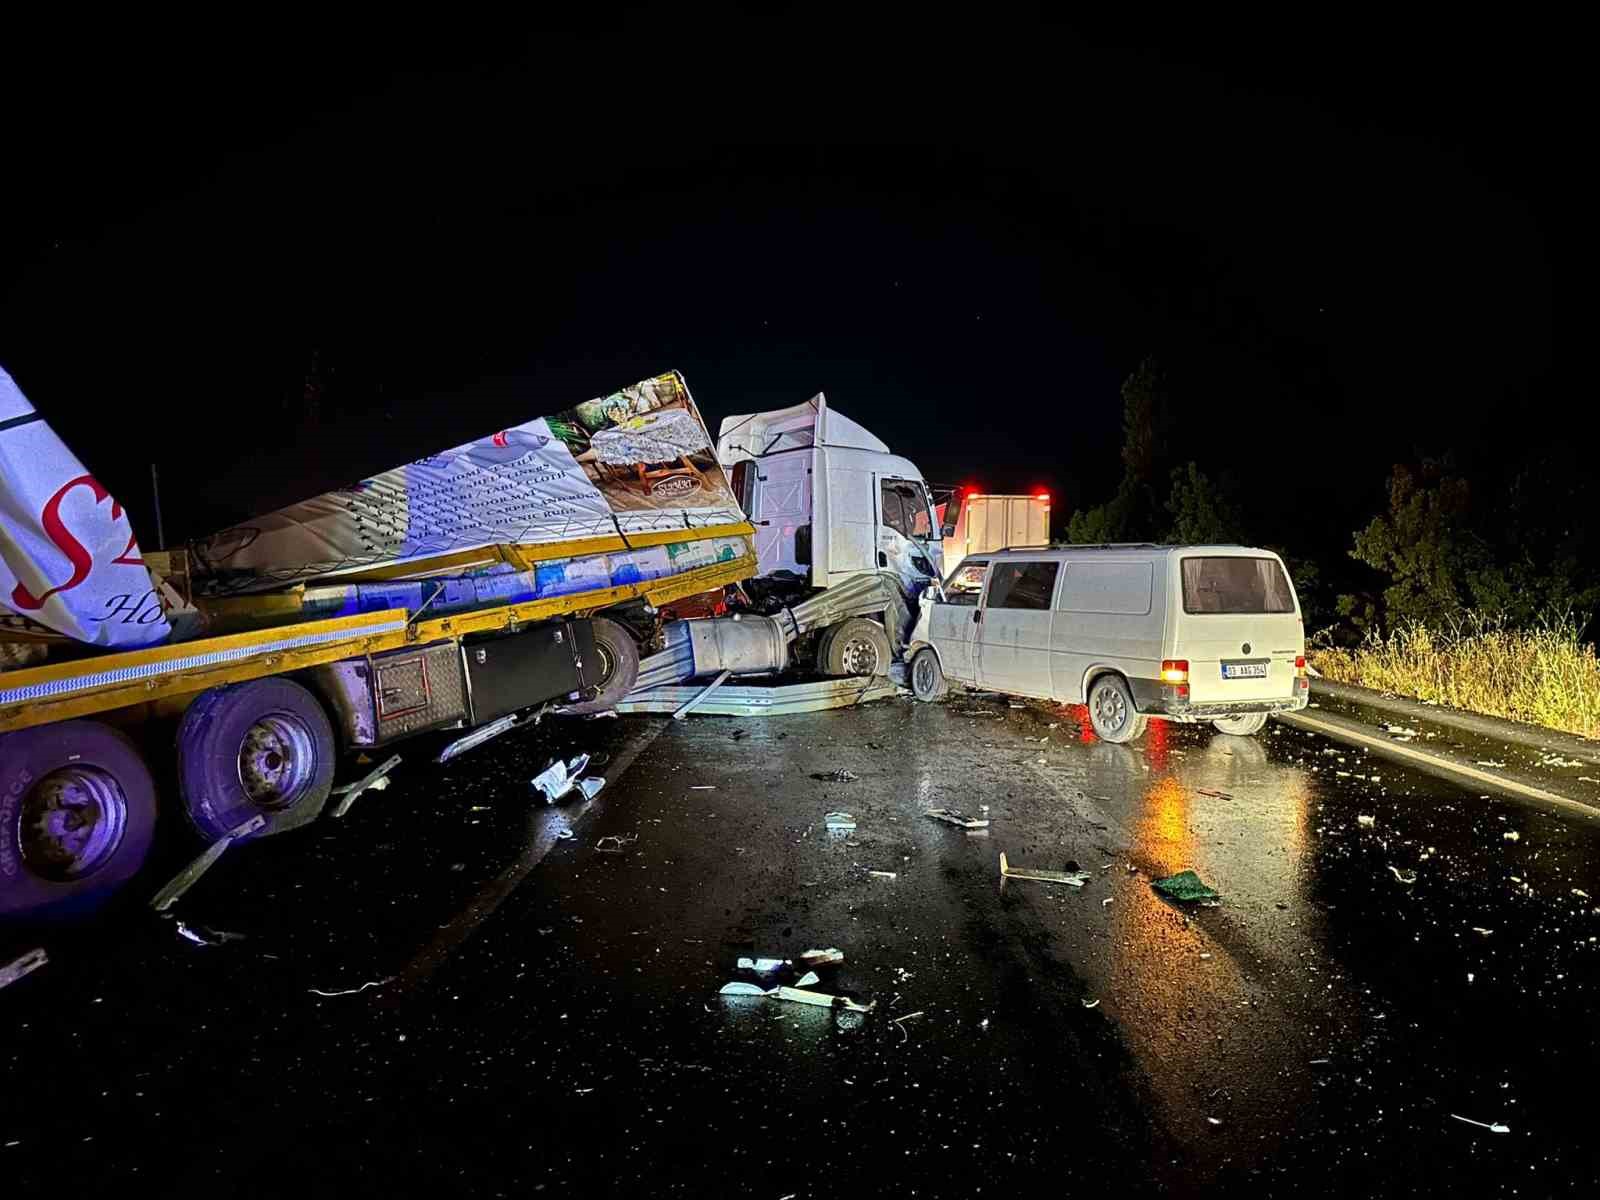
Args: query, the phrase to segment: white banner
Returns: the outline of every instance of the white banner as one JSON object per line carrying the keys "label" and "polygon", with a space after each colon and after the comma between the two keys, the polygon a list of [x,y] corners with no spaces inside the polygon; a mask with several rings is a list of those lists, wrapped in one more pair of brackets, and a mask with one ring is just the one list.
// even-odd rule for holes
{"label": "white banner", "polygon": [[123,509],[83,466],[23,396],[8,373],[0,367],[0,607],[82,642],[111,647],[143,646],[165,640],[171,631]]}

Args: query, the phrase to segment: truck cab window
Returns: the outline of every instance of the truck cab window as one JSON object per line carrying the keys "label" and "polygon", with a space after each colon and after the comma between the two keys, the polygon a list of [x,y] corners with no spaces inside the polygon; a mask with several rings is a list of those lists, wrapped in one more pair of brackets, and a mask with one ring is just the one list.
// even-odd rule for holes
{"label": "truck cab window", "polygon": [[909,538],[927,540],[931,534],[931,521],[926,494],[922,484],[901,480],[883,480],[881,484],[880,503],[883,524]]}

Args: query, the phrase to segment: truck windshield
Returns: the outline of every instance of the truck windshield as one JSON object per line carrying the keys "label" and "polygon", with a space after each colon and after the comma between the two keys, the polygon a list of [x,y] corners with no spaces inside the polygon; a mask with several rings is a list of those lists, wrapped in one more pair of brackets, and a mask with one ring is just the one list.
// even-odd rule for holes
{"label": "truck windshield", "polygon": [[1294,612],[1293,594],[1283,569],[1276,559],[1226,556],[1184,558],[1181,565],[1184,611],[1191,614],[1285,614]]}

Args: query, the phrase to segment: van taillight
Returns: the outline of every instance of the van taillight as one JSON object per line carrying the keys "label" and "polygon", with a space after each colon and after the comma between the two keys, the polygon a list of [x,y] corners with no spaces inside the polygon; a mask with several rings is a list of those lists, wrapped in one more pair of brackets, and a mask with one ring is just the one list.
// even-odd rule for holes
{"label": "van taillight", "polygon": [[1295,660],[1295,668],[1297,675],[1302,676],[1306,675],[1306,659],[1304,655],[1298,655]]}
{"label": "van taillight", "polygon": [[1189,664],[1187,660],[1164,660],[1161,665],[1161,679],[1164,684],[1182,684],[1188,682],[1189,674]]}

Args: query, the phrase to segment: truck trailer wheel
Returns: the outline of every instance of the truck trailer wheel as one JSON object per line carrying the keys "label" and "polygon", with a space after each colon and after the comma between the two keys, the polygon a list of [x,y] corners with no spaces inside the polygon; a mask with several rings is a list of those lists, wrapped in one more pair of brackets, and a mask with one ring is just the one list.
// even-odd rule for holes
{"label": "truck trailer wheel", "polygon": [[882,626],[868,618],[856,617],[825,630],[818,647],[818,667],[823,674],[835,677],[880,676],[888,674],[892,659],[892,653],[887,634]]}
{"label": "truck trailer wheel", "polygon": [[935,702],[945,698],[948,688],[937,654],[931,647],[924,647],[914,657],[911,664],[910,675],[913,694],[920,702]]}
{"label": "truck trailer wheel", "polygon": [[595,654],[599,656],[601,665],[599,691],[594,699],[565,707],[563,711],[574,714],[586,714],[609,711],[634,688],[638,675],[640,663],[639,647],[625,627],[606,618],[594,618],[592,623]]}
{"label": "truck trailer wheel", "polygon": [[335,764],[335,742],[331,725],[320,703],[310,691],[291,680],[273,677],[217,688],[202,694],[185,712],[178,733],[178,777],[185,813],[203,840],[213,842],[259,813],[268,821],[258,836],[279,833],[305,825],[319,815],[330,793]]}
{"label": "truck trailer wheel", "polygon": [[1267,713],[1247,713],[1213,720],[1212,725],[1219,732],[1236,736],[1253,736],[1263,729],[1267,721]]}
{"label": "truck trailer wheel", "polygon": [[1117,744],[1135,741],[1143,735],[1148,725],[1149,716],[1137,712],[1130,692],[1126,684],[1119,676],[1107,673],[1096,678],[1090,688],[1087,705],[1093,730],[1104,741]]}
{"label": "truck trailer wheel", "polygon": [[97,908],[141,869],[153,843],[157,810],[154,782],[138,750],[124,734],[96,721],[72,720],[0,735],[0,917],[63,915]]}

